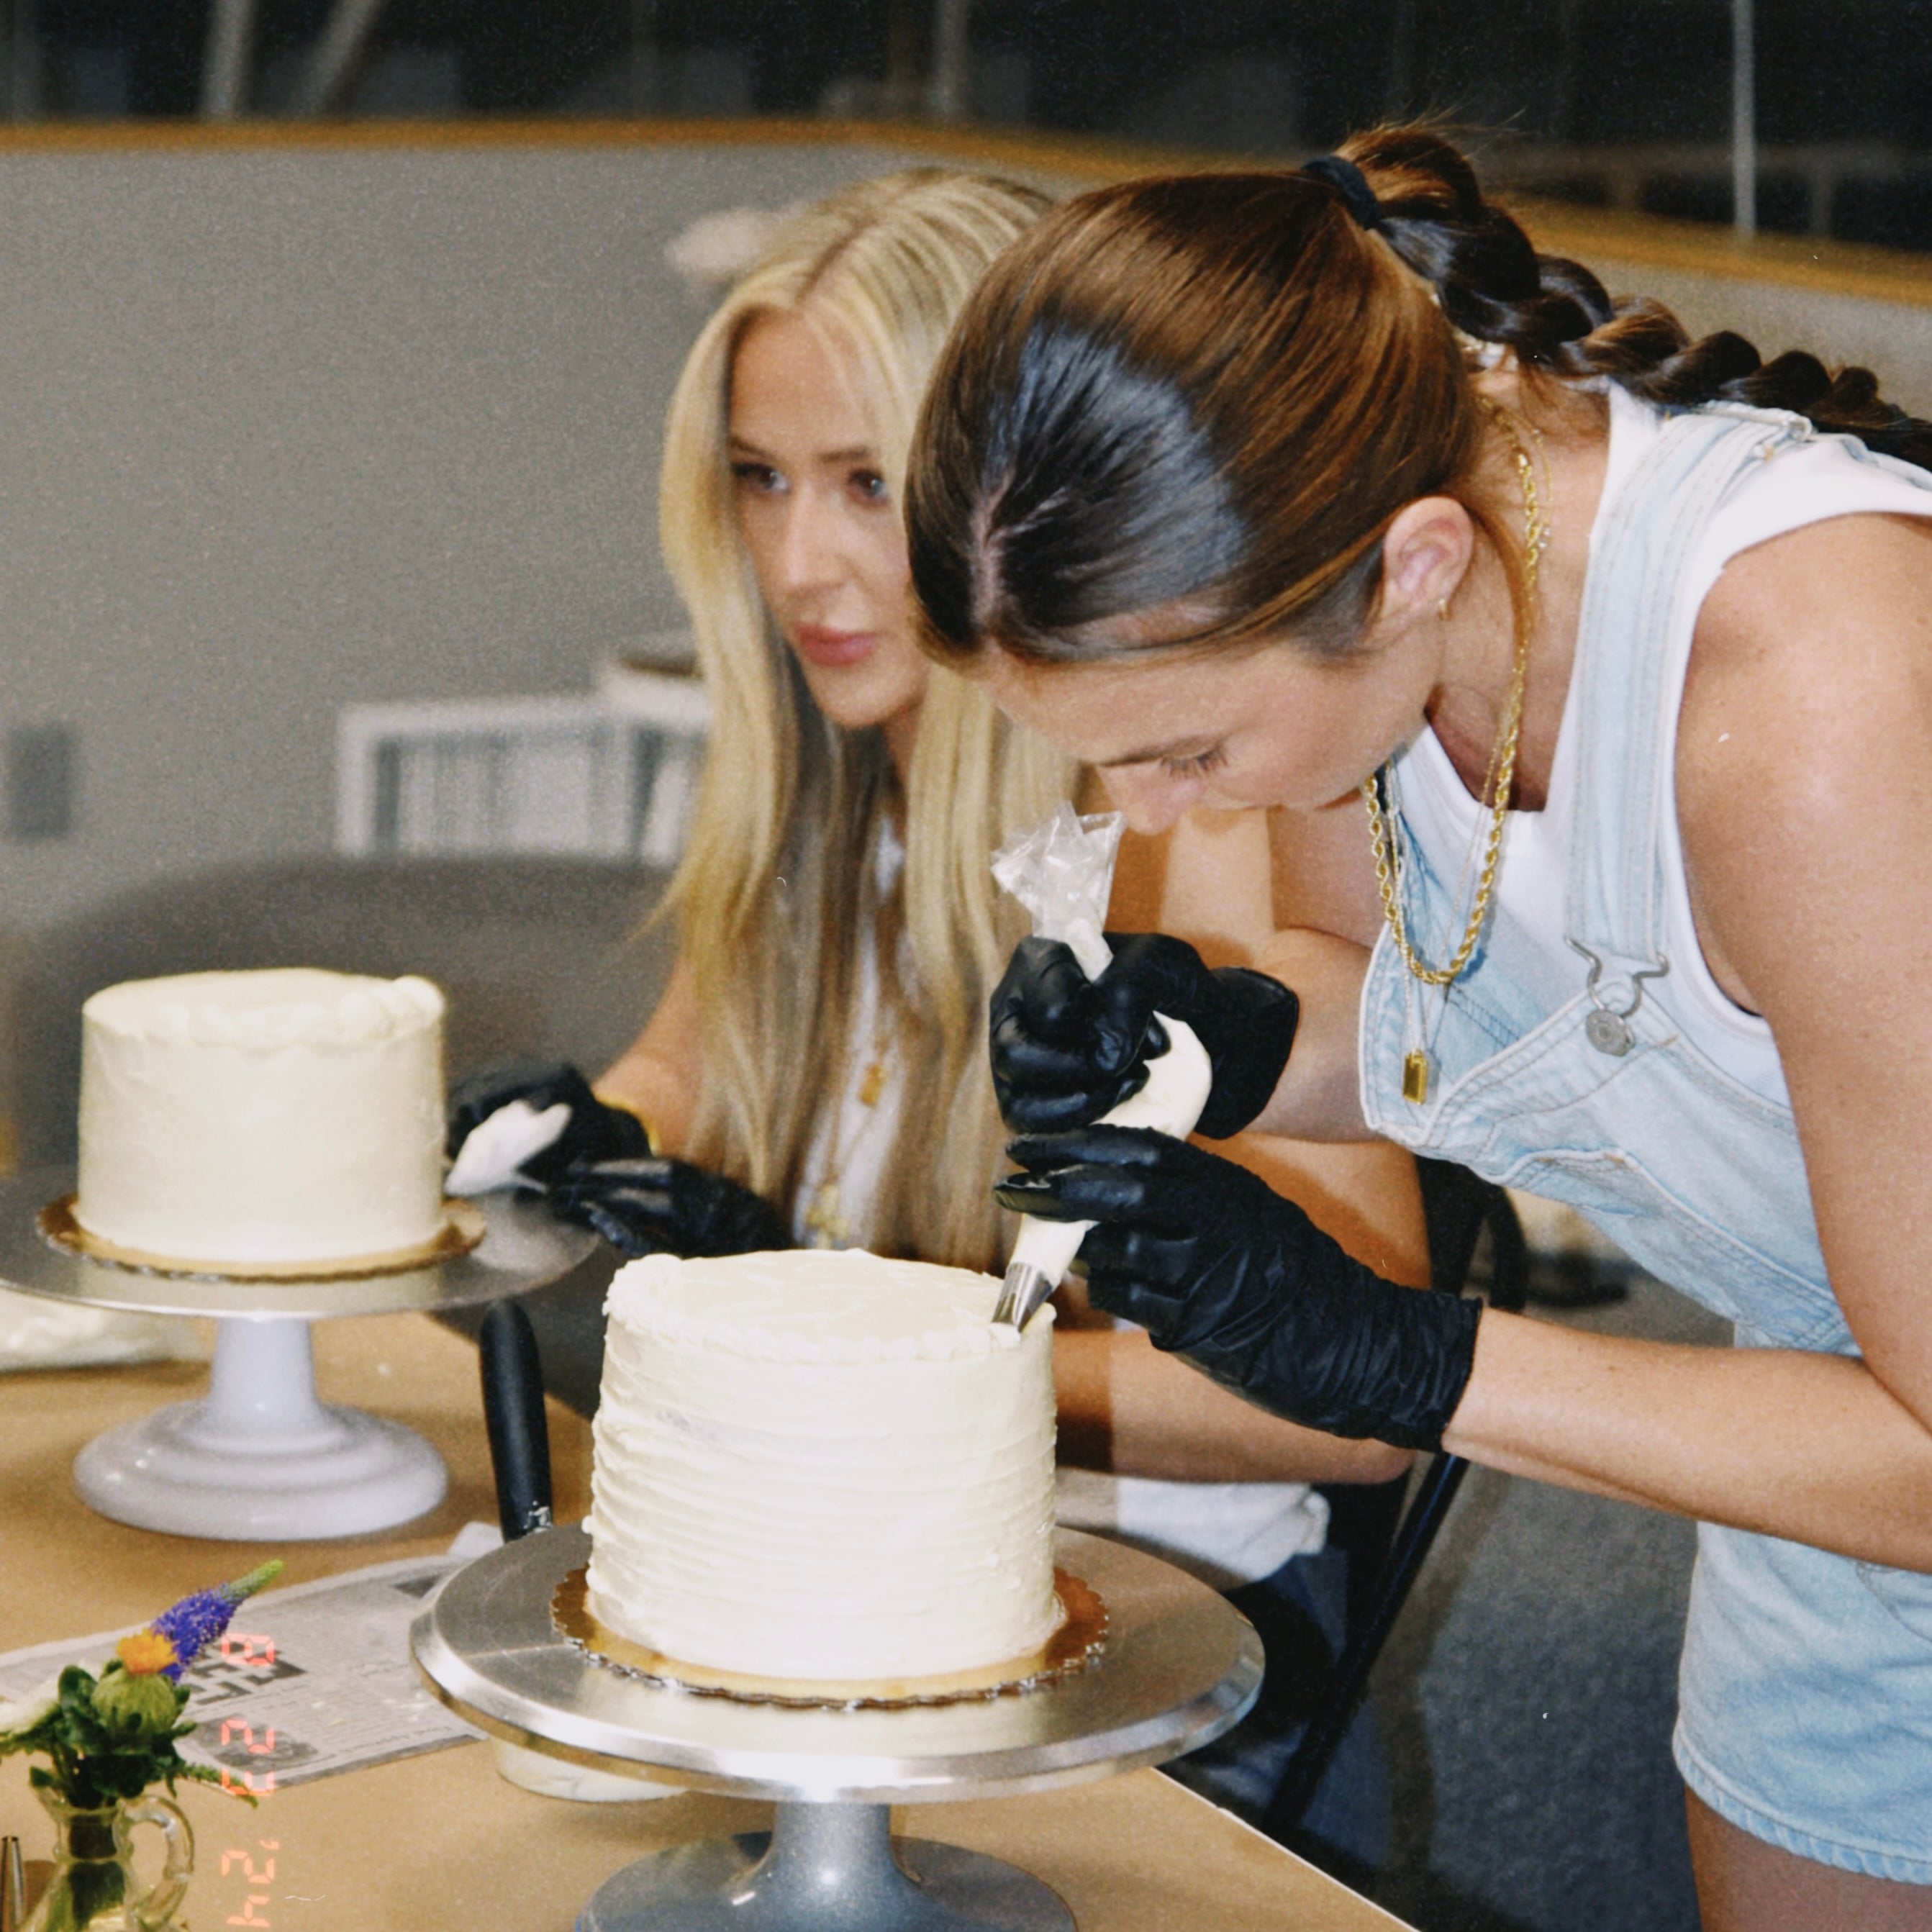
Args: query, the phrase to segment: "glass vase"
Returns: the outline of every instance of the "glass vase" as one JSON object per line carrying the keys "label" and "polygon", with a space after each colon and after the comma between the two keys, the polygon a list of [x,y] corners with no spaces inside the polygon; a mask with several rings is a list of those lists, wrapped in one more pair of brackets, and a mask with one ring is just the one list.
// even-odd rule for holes
{"label": "glass vase", "polygon": [[[56,1824],[56,1857],[52,1879],[19,1932],[172,1932],[178,1924],[173,1915],[185,1893],[193,1863],[193,1838],[188,1821],[174,1804],[154,1792],[95,1810],[74,1808],[54,1790],[40,1787],[36,1792]],[[131,1862],[131,1829],[138,1824],[154,1824],[164,1835],[164,1866],[154,1886],[144,1889]]]}

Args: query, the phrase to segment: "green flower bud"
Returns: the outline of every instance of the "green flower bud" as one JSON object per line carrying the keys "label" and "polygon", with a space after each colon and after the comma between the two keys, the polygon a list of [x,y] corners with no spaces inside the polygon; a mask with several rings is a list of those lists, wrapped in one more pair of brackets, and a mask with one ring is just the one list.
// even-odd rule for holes
{"label": "green flower bud", "polygon": [[174,1684],[158,1674],[132,1674],[111,1666],[94,1688],[92,1700],[94,1709],[102,1721],[123,1738],[165,1736],[176,1724],[186,1698]]}

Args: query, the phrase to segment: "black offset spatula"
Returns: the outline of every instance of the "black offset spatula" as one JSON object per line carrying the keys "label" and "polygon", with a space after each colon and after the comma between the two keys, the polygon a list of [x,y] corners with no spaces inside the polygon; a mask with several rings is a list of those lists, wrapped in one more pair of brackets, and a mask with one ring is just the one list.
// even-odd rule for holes
{"label": "black offset spatula", "polygon": [[518,1303],[506,1299],[490,1306],[479,1330],[481,1372],[484,1417],[494,1474],[501,1528],[506,1543],[551,1525],[553,1496],[547,1423],[538,1346],[528,1316]]}

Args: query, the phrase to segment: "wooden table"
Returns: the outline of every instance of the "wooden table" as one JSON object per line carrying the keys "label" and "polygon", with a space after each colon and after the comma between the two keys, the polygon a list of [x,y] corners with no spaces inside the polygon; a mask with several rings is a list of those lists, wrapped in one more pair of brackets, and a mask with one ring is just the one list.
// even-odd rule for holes
{"label": "wooden table", "polygon": [[[644,1853],[700,1838],[765,1827],[769,1806],[694,1795],[600,1806],[536,1797],[500,1780],[486,1746],[470,1744],[274,1792],[256,1812],[202,1786],[182,1787],[200,1845],[188,1913],[202,1932],[227,1925],[398,1932],[488,1925],[494,1932],[568,1932],[580,1905],[604,1879]],[[451,1491],[438,1511],[399,1531],[324,1544],[257,1545],[206,1542],[132,1528],[95,1516],[75,1497],[70,1473],[74,1456],[95,1433],[200,1390],[206,1367],[178,1364],[0,1376],[0,1651],[145,1620],[179,1596],[279,1554],[290,1582],[443,1549],[464,1523],[495,1516],[473,1346],[424,1317],[406,1316],[320,1323],[314,1332],[320,1393],[408,1424],[434,1442],[450,1467]],[[1062,1895],[1084,1931],[1372,1932],[1400,1922],[1150,1769],[1074,1790],[999,1801],[905,1808],[898,1828],[988,1852],[1032,1871]],[[550,1421],[557,1517],[574,1521],[588,1509],[589,1425],[553,1402]],[[17,1759],[0,1763],[0,1832],[19,1834],[31,1858],[46,1851],[49,1832]],[[250,1885],[244,1854],[266,1882]]]}

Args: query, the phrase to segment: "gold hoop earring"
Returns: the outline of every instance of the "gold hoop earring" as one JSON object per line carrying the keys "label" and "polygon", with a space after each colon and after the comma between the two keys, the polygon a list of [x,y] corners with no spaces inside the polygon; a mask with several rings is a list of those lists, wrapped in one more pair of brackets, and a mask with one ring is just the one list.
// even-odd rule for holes
{"label": "gold hoop earring", "polygon": [[1446,596],[1438,598],[1436,607],[1438,619],[1445,624],[1450,619],[1449,600]]}

